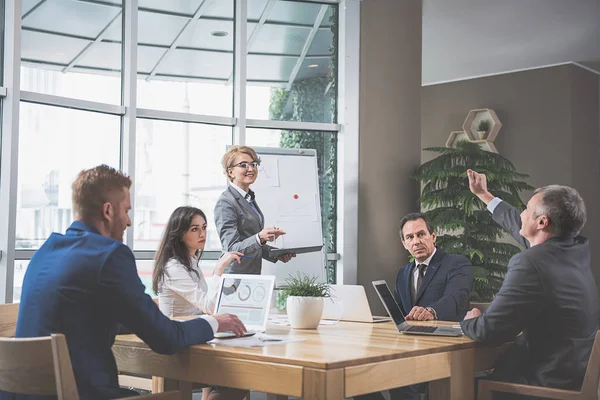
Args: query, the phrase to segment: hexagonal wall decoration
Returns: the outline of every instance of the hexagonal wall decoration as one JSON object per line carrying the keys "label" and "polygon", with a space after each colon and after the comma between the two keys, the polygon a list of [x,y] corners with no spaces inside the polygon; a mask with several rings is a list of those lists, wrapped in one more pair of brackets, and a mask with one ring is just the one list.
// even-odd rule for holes
{"label": "hexagonal wall decoration", "polygon": [[446,147],[455,147],[456,143],[460,141],[468,141],[472,142],[471,138],[469,138],[468,134],[464,131],[452,131],[446,142]]}
{"label": "hexagonal wall decoration", "polygon": [[474,109],[469,111],[463,124],[463,131],[452,131],[446,142],[446,147],[455,147],[457,142],[462,141],[467,141],[478,144],[481,148],[487,151],[498,153],[497,149],[493,143],[502,125],[494,111],[486,108]]}
{"label": "hexagonal wall decoration", "polygon": [[[469,111],[462,126],[464,131],[468,133],[472,140],[481,140],[494,141],[502,125],[494,111],[490,109],[485,108],[481,109],[474,109]],[[480,125],[487,122],[488,127],[484,130],[479,130]]]}

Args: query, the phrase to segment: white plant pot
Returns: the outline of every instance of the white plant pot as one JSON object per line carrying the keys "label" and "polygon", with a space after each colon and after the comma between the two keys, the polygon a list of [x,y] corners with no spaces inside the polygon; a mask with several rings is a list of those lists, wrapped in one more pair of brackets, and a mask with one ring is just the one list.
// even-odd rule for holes
{"label": "white plant pot", "polygon": [[323,311],[323,297],[310,297],[288,296],[287,301],[287,314],[292,328],[297,329],[314,329],[318,327]]}

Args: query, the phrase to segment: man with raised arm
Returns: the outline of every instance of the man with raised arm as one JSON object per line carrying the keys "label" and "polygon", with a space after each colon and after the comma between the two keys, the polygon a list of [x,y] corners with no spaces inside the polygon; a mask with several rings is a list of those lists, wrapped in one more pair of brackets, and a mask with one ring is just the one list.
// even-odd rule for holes
{"label": "man with raised arm", "polygon": [[495,221],[511,234],[526,250],[512,257],[509,263],[503,285],[484,314],[476,308],[470,311],[461,323],[464,333],[475,341],[497,343],[515,341],[510,350],[498,361],[490,379],[533,385],[576,390],[581,387],[596,332],[599,328],[600,310],[597,288],[590,267],[590,251],[588,241],[579,234],[586,221],[586,207],[579,193],[569,186],[551,185],[537,189],[522,213],[489,192],[485,175],[468,169],[469,188],[472,192],[486,204]]}

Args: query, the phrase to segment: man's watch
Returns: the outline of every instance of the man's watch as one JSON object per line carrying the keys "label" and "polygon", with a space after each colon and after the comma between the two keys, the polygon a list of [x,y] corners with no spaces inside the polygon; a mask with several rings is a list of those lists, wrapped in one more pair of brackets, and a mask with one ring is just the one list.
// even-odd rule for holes
{"label": "man's watch", "polygon": [[435,310],[434,309],[430,307],[426,307],[425,309],[433,315],[434,319],[435,320],[439,319],[437,318],[437,314]]}

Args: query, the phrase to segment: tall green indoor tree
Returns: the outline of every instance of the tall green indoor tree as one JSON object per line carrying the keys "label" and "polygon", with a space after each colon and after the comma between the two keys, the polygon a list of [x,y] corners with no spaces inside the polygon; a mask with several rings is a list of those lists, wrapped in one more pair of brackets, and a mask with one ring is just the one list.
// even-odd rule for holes
{"label": "tall green indoor tree", "polygon": [[466,170],[472,169],[487,176],[488,188],[491,193],[520,209],[525,208],[518,192],[534,189],[523,180],[529,176],[517,172],[512,163],[501,155],[483,150],[477,144],[465,141],[461,141],[456,144],[456,148],[438,147],[427,148],[423,150],[439,153],[437,157],[421,165],[415,179],[421,182],[422,188],[420,202],[421,208],[431,220],[438,234],[437,242],[446,252],[464,255],[470,259],[473,265],[474,279],[471,300],[477,302],[490,302],[501,286],[506,272],[506,267],[511,257],[521,251],[518,247],[500,240],[504,235],[503,229],[493,221],[490,213],[483,202],[470,192]]}

